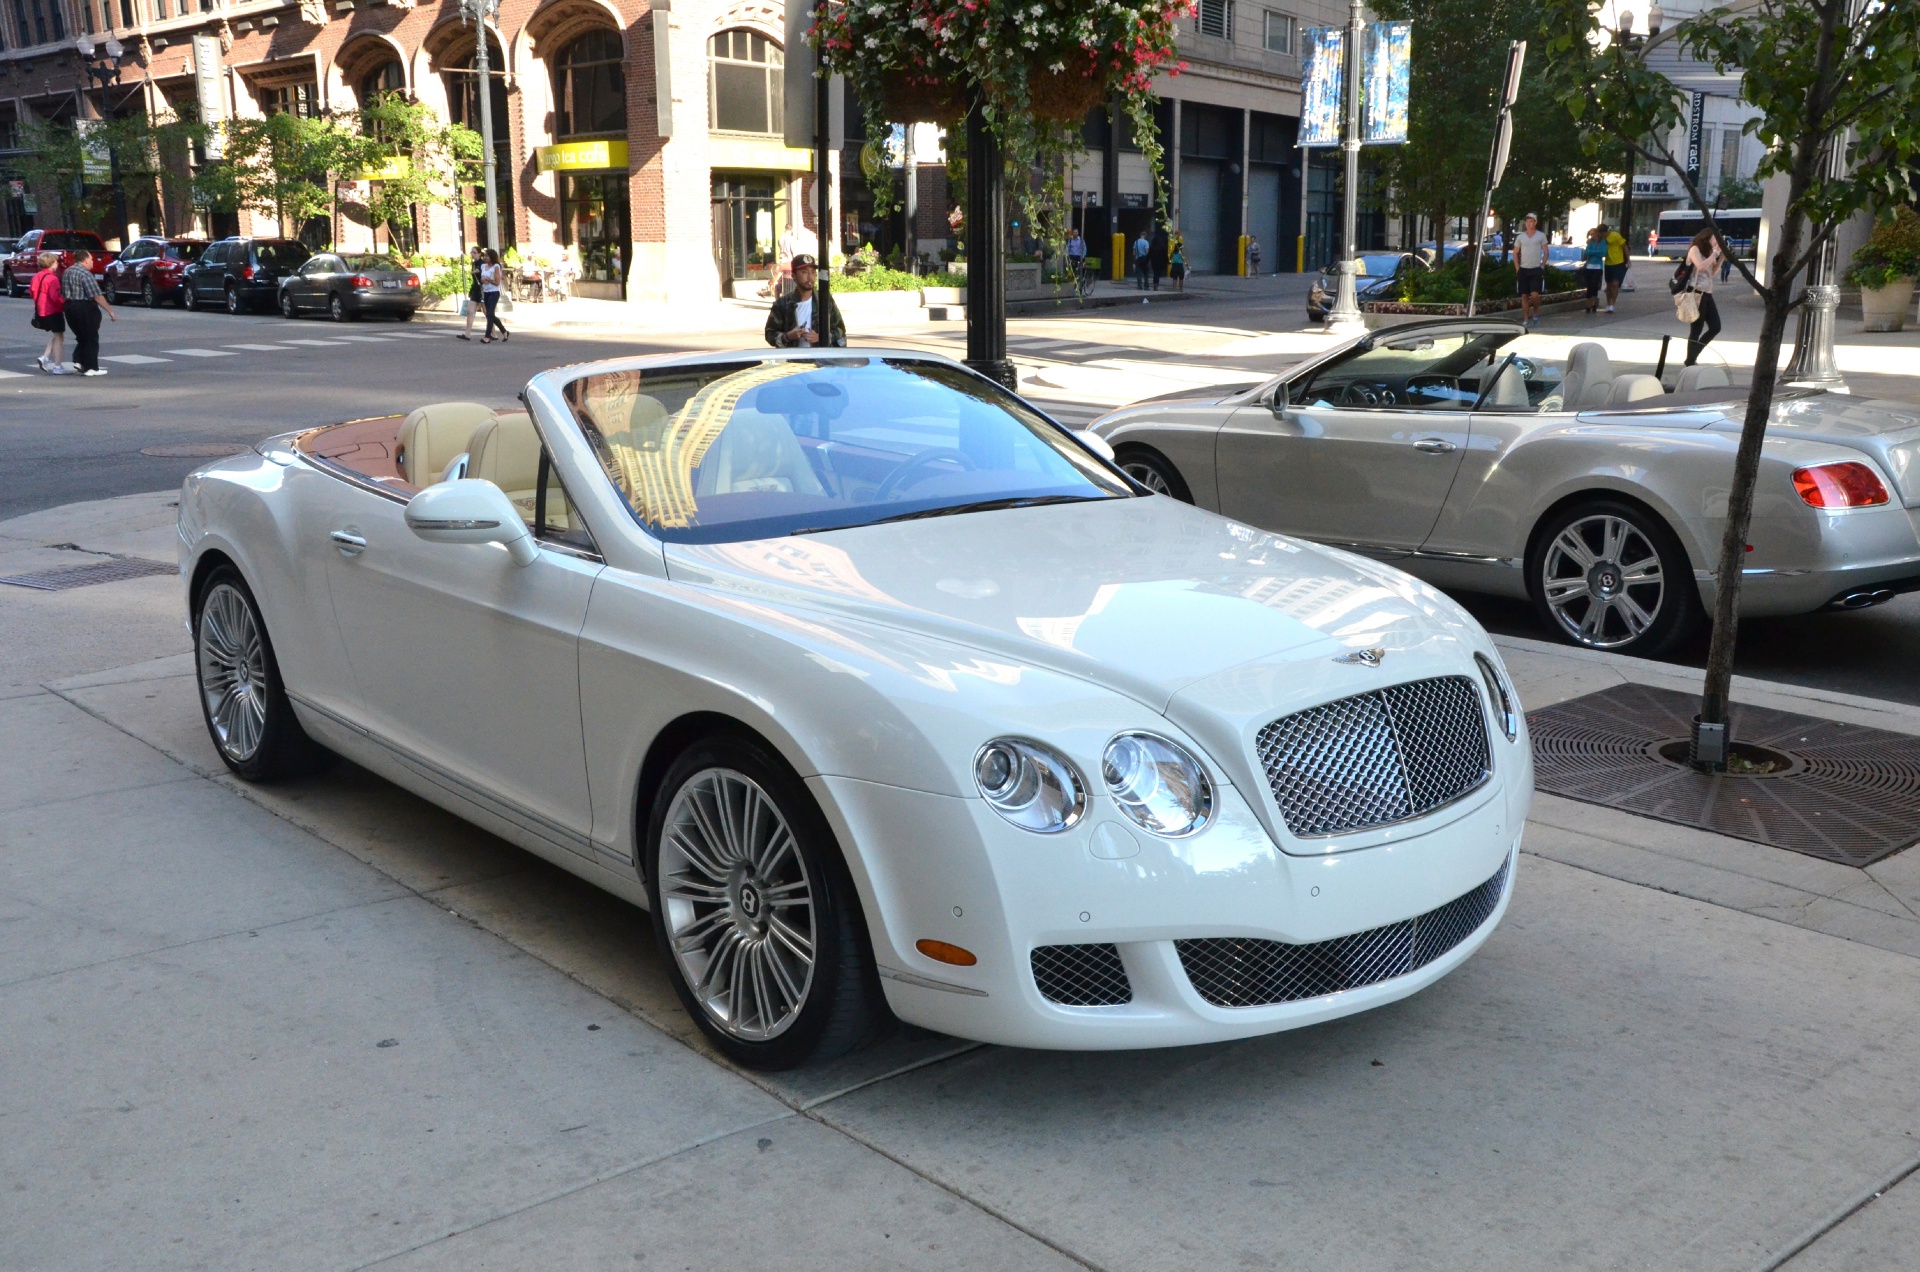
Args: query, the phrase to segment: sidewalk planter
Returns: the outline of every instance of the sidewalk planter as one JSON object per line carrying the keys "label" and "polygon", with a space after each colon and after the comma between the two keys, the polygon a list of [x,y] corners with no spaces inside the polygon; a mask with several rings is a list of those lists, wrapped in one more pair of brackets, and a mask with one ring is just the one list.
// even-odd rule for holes
{"label": "sidewalk planter", "polygon": [[[1465,316],[1467,311],[1466,303],[1419,303],[1392,301],[1367,301],[1360,304],[1363,313],[1428,316]],[[1475,304],[1475,316],[1521,309],[1521,302],[1518,296],[1478,299]],[[1584,290],[1544,294],[1541,299],[1542,308],[1586,300]]]}
{"label": "sidewalk planter", "polygon": [[966,293],[964,288],[948,287],[929,287],[920,289],[919,296],[923,307],[960,305],[966,302]]}
{"label": "sidewalk planter", "polygon": [[1862,327],[1863,332],[1902,332],[1907,317],[1912,307],[1915,293],[1915,278],[1905,277],[1881,287],[1861,289]]}
{"label": "sidewalk planter", "polygon": [[863,326],[896,325],[924,321],[920,291],[834,292],[834,301],[850,330]]}

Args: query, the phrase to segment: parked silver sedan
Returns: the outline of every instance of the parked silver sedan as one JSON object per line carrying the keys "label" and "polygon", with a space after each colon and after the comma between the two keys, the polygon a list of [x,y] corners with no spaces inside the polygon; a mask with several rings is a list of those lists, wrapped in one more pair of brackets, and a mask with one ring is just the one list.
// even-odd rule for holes
{"label": "parked silver sedan", "polygon": [[[1613,336],[1591,339],[1530,335],[1515,322],[1449,319],[1386,328],[1341,344],[1261,384],[1127,406],[1094,423],[1130,475],[1150,487],[1258,526],[1385,559],[1438,586],[1527,598],[1559,639],[1590,647],[1652,656],[1688,638],[1709,609],[1746,391],[1717,363],[1679,368],[1684,341]],[[1920,407],[1814,391],[1782,390],[1763,451],[1740,610],[1751,617],[1867,607],[1920,588]]]}

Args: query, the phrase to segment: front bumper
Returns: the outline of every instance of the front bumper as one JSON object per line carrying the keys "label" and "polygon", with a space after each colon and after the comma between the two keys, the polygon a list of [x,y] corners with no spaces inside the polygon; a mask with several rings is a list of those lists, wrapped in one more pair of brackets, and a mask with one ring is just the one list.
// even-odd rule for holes
{"label": "front bumper", "polygon": [[[1098,795],[1077,827],[1056,836],[1034,836],[1008,825],[979,800],[926,794],[843,778],[821,777],[809,781],[849,855],[889,1004],[902,1020],[979,1041],[1052,1049],[1117,1049],[1206,1043],[1281,1031],[1377,1007],[1419,991],[1464,962],[1498,925],[1512,891],[1511,868],[1494,912],[1444,954],[1407,975],[1316,997],[1253,1007],[1216,1007],[1195,991],[1174,942],[1227,937],[1305,945],[1400,923],[1464,897],[1516,859],[1521,829],[1503,784],[1514,776],[1496,774],[1492,790],[1465,814],[1379,847],[1313,857],[1282,854],[1235,788],[1221,785],[1217,820],[1187,840],[1163,840],[1128,824]],[[1044,997],[1030,962],[1038,946],[1108,944],[1116,946],[1130,983],[1131,1001],[1111,1007],[1063,1006]],[[920,940],[946,941],[978,956],[972,967],[953,967],[918,953]]]}

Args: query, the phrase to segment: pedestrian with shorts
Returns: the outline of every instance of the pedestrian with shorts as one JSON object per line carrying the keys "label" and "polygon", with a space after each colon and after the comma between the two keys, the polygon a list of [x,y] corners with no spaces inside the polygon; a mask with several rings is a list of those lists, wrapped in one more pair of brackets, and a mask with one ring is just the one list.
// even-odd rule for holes
{"label": "pedestrian with shorts", "polygon": [[1690,243],[1686,259],[1692,271],[1690,285],[1698,300],[1698,316],[1690,325],[1685,366],[1693,366],[1708,343],[1720,333],[1722,326],[1714,295],[1715,279],[1724,258],[1711,228],[1703,228]]}
{"label": "pedestrian with shorts", "polygon": [[1626,239],[1618,229],[1608,229],[1606,236],[1607,251],[1604,268],[1607,303],[1605,313],[1615,313],[1617,298],[1628,269]]}
{"label": "pedestrian with shorts", "polygon": [[504,270],[494,249],[485,249],[480,279],[486,326],[481,343],[493,343],[493,331],[498,328],[501,342],[507,341],[509,334],[503,323],[497,318],[496,313],[500,299]]}
{"label": "pedestrian with shorts", "polygon": [[1151,244],[1144,228],[1132,244],[1134,267],[1138,288],[1143,291],[1148,290],[1150,281],[1150,262]]}
{"label": "pedestrian with shorts", "polygon": [[1184,243],[1183,236],[1176,234],[1171,237],[1168,267],[1170,280],[1175,292],[1183,292],[1187,268],[1184,256]]}
{"label": "pedestrian with shorts", "polygon": [[35,360],[40,369],[51,374],[69,374],[65,362],[65,322],[57,253],[43,252],[36,258],[40,269],[29,286],[34,308],[33,327],[48,334],[45,352]]}
{"label": "pedestrian with shorts", "polygon": [[472,328],[476,318],[483,311],[483,293],[481,277],[484,266],[483,249],[476,245],[471,250],[468,264],[470,284],[468,288],[464,330],[456,338],[470,341]]}
{"label": "pedestrian with shorts", "polygon": [[1518,289],[1525,326],[1535,326],[1539,320],[1549,237],[1538,229],[1538,217],[1530,213],[1525,217],[1523,230],[1515,237],[1513,247]]}
{"label": "pedestrian with shorts", "polygon": [[117,321],[117,316],[101,291],[91,268],[92,253],[84,249],[73,252],[71,265],[61,276],[60,283],[65,324],[75,337],[75,360],[81,375],[95,377],[108,373],[98,366],[99,334],[103,311],[109,320]]}
{"label": "pedestrian with shorts", "polygon": [[1583,277],[1587,299],[1586,312],[1593,315],[1597,312],[1601,290],[1603,285],[1607,252],[1607,227],[1603,223],[1589,231],[1583,250]]}
{"label": "pedestrian with shorts", "polygon": [[1248,277],[1259,277],[1262,253],[1257,239],[1250,236],[1246,252]]}

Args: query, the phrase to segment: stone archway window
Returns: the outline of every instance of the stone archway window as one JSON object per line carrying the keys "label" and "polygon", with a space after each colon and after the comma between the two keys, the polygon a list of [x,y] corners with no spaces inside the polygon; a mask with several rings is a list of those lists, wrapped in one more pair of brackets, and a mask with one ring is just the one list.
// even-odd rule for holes
{"label": "stone archway window", "polygon": [[783,51],[780,45],[753,30],[737,29],[719,33],[709,40],[709,126],[717,131],[772,135],[783,133]]}
{"label": "stone archway window", "polygon": [[581,35],[565,46],[553,61],[556,138],[610,133],[625,134],[627,126],[622,44],[617,32],[597,30]]}
{"label": "stone archway window", "polygon": [[401,63],[396,60],[388,60],[362,76],[359,80],[355,89],[358,100],[362,106],[371,105],[378,97],[391,93],[403,92],[405,85],[405,74]]}

